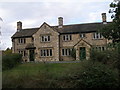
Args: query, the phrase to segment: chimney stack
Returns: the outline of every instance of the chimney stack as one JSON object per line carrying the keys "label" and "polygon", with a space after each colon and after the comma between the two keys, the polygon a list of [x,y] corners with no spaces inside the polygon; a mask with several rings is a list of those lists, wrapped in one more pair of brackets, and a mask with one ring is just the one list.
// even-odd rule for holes
{"label": "chimney stack", "polygon": [[17,23],[17,31],[23,30],[22,29],[22,22],[20,21],[18,22]]}
{"label": "chimney stack", "polygon": [[102,20],[103,24],[107,24],[106,19],[106,13],[102,13]]}
{"label": "chimney stack", "polygon": [[58,17],[58,28],[62,28],[63,26],[63,17]]}

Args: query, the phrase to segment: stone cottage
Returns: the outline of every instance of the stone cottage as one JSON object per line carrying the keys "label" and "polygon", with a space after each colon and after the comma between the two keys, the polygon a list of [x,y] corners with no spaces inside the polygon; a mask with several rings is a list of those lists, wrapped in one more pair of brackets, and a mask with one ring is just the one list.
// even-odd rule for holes
{"label": "stone cottage", "polygon": [[[106,13],[102,13],[102,22],[96,23],[75,24],[71,25],[63,25],[63,18],[61,17],[58,18],[58,26],[51,26],[48,24],[44,22],[40,27],[36,28],[31,28],[23,29],[22,26],[22,22],[17,22],[17,30],[15,34],[11,37],[12,39],[12,52],[14,53],[18,53],[22,54],[23,61],[28,61],[26,62],[33,61],[63,61],[89,59],[90,55],[90,49],[93,48],[101,50],[105,50],[106,45],[109,41],[106,39],[98,32],[99,28],[103,26],[104,25],[108,24],[108,22],[106,22]],[[71,54],[74,50],[75,55],[74,59],[71,55]]]}

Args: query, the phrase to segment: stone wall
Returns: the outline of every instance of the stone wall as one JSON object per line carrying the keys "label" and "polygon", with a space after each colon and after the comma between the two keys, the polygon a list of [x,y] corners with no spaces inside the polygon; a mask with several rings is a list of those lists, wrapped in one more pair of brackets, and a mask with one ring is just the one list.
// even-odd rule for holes
{"label": "stone wall", "polygon": [[22,57],[25,62],[25,60],[29,61],[28,49],[27,51],[25,48],[29,43],[34,43],[32,41],[32,37],[26,37],[28,38],[24,38],[26,39],[26,43],[19,43],[18,39],[20,38],[17,38],[13,39],[12,45],[13,49],[12,47],[12,53],[19,53],[19,50],[25,50],[26,54],[27,55]]}
{"label": "stone wall", "polygon": [[[50,26],[45,23],[44,23],[38,31],[33,35],[34,39],[34,46],[36,47],[35,54],[36,52],[35,60],[38,61],[59,61],[59,33],[53,30]],[[47,49],[48,48],[52,49],[53,56],[52,54],[52,56],[45,57],[41,57],[40,54],[40,50],[44,48]],[[41,35],[50,35],[50,42],[41,42]]]}

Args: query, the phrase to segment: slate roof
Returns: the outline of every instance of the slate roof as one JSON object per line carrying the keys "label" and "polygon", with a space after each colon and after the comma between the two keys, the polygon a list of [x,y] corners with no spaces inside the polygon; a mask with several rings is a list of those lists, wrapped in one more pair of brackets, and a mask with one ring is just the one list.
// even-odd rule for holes
{"label": "slate roof", "polygon": [[[100,30],[98,29],[104,25],[104,23],[103,25],[101,21],[100,23],[91,23],[79,24],[67,25],[63,25],[63,27],[62,28],[58,28],[58,26],[49,26],[51,27],[59,33],[62,34],[70,34],[79,33],[83,33],[96,32],[98,30]],[[25,37],[29,37],[33,35],[34,33],[38,31],[40,27],[38,28],[33,28],[27,29],[23,29],[18,32],[17,32],[11,37],[14,38]]]}
{"label": "slate roof", "polygon": [[18,32],[17,32],[10,38],[15,38],[26,37],[30,37],[36,32],[40,29],[38,28],[31,28],[29,29],[23,29]]}
{"label": "slate roof", "polygon": [[61,29],[56,26],[54,27],[53,25],[53,28],[57,29],[58,32],[62,34],[69,34],[80,33],[84,33],[95,32],[99,30],[103,25],[102,23],[89,23],[85,24],[80,24],[68,25],[64,25],[62,29]]}

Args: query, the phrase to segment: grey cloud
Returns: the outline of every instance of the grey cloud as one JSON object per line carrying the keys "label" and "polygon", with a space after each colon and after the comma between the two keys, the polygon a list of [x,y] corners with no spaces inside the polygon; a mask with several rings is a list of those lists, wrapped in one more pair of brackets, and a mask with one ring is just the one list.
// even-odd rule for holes
{"label": "grey cloud", "polygon": [[[57,19],[60,15],[61,16],[64,18],[64,24],[75,24],[87,22],[93,22],[100,21],[101,19],[101,13],[103,12],[107,12],[109,8],[109,3],[112,1],[110,0],[108,1],[110,2],[89,2],[85,3],[79,2],[27,2],[21,3],[23,2],[0,3],[0,12],[3,12],[1,15],[4,21],[5,25],[5,26],[3,29],[3,34],[2,39],[3,37],[3,43],[9,42],[6,45],[5,43],[6,47],[11,47],[11,41],[10,37],[15,33],[16,29],[16,22],[20,20],[21,21],[23,21],[23,26],[26,27],[38,27],[44,22],[46,22],[51,25],[56,25],[58,24]],[[95,17],[91,15],[93,15],[98,15]],[[27,24],[27,22],[31,22],[30,24]],[[33,19],[33,24],[32,21]]]}

